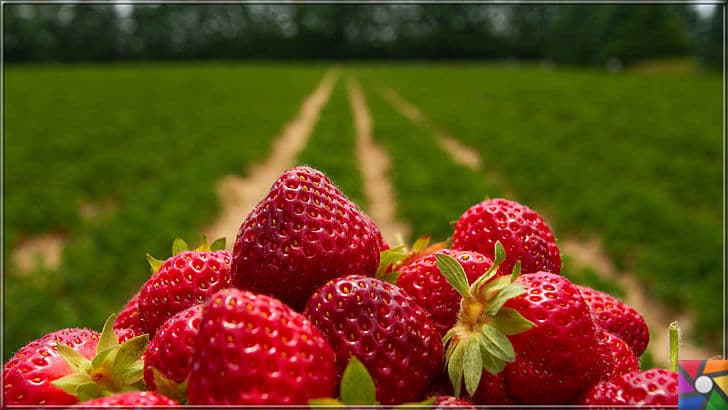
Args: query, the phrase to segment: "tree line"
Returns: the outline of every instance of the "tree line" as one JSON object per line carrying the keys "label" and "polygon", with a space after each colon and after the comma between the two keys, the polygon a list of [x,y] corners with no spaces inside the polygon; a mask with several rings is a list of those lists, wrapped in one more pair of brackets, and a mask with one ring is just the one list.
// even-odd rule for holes
{"label": "tree line", "polygon": [[4,29],[4,55],[7,62],[221,59],[480,59],[503,59],[544,60],[568,64],[602,65],[614,57],[626,65],[645,59],[694,55],[707,67],[720,68],[722,63],[722,6],[716,6],[711,17],[701,18],[690,5],[671,4],[651,5],[606,4],[592,5],[385,4],[306,4],[186,4],[136,5],[121,9],[111,4],[5,4],[3,8]]}

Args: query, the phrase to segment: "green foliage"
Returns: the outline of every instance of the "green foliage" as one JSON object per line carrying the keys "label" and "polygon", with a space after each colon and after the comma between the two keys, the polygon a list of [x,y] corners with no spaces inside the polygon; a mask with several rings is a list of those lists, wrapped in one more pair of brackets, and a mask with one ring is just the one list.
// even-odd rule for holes
{"label": "green foliage", "polygon": [[112,5],[69,4],[10,4],[5,9],[6,61],[66,61],[202,59],[275,58],[313,59],[496,59],[515,58],[532,60],[543,59],[566,63],[601,64],[611,55],[627,62],[647,58],[694,54],[692,48],[694,34],[706,24],[696,17],[690,5],[660,4],[640,5],[618,4],[605,5],[483,4],[190,4],[134,5],[125,16],[117,13]]}
{"label": "green foliage", "polygon": [[340,78],[332,91],[329,103],[325,106],[306,146],[298,157],[299,163],[311,166],[324,172],[329,178],[345,195],[362,209],[366,210],[366,203],[363,195],[360,168],[356,154],[356,139],[352,114],[349,106],[344,79]]}
{"label": "green foliage", "polygon": [[[362,82],[372,117],[373,135],[375,142],[383,147],[391,156],[392,162],[390,177],[397,193],[397,216],[402,220],[410,222],[413,230],[410,234],[411,238],[416,238],[429,233],[435,243],[451,237],[452,231],[449,222],[456,220],[467,208],[480,201],[486,196],[496,196],[497,190],[480,172],[472,171],[466,167],[455,163],[440,148],[434,135],[429,131],[416,126],[392,108],[379,93],[378,80]],[[404,238],[407,243],[411,242],[410,238]]]}
{"label": "green foliage", "polygon": [[708,21],[701,25],[697,34],[698,40],[697,50],[699,58],[704,67],[718,71],[724,69],[724,38],[726,34],[724,28],[725,5],[715,5],[713,11]]}
{"label": "green foliage", "polygon": [[[6,192],[13,193],[5,198],[6,222],[6,256],[22,238],[50,231],[68,232],[68,239],[58,271],[20,274],[12,264],[5,269],[5,357],[9,357],[17,348],[49,331],[67,327],[100,327],[108,314],[119,309],[149,276],[145,253],[167,258],[174,237],[197,238],[218,212],[216,182],[225,175],[243,173],[251,163],[267,157],[272,138],[296,115],[305,95],[311,92],[324,73],[323,67],[215,64],[163,66],[145,65],[98,67],[12,67],[6,71]],[[113,202],[113,210],[94,219],[79,218],[79,204]]]}
{"label": "green foliage", "polygon": [[[720,308],[722,281],[722,158],[720,77],[709,75],[636,75],[610,76],[594,72],[559,71],[551,72],[531,68],[507,69],[484,65],[448,66],[400,66],[359,67],[373,111],[375,137],[391,152],[396,166],[391,173],[399,195],[400,214],[421,232],[431,232],[436,237],[445,237],[450,231],[442,221],[457,219],[462,212],[488,194],[493,197],[506,191],[489,187],[487,173],[475,173],[455,165],[435,146],[431,133],[409,123],[377,96],[377,86],[392,86],[448,133],[479,150],[486,172],[493,171],[503,178],[519,200],[549,217],[557,237],[569,234],[580,238],[601,237],[608,254],[620,268],[637,274],[650,290],[674,308],[695,310],[698,324],[692,333],[707,342],[718,343],[722,320]],[[443,201],[427,200],[433,196]]]}

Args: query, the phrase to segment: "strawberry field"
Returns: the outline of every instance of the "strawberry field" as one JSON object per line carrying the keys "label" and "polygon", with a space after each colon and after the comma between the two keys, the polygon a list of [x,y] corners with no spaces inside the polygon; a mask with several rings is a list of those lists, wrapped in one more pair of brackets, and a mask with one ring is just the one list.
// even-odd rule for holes
{"label": "strawberry field", "polygon": [[[720,344],[722,285],[722,192],[721,81],[718,75],[654,74],[607,74],[599,72],[473,65],[411,66],[341,66],[330,96],[296,161],[320,169],[364,210],[374,206],[366,195],[362,170],[372,164],[360,163],[347,81],[358,79],[371,117],[373,141],[390,157],[389,179],[394,190],[396,217],[411,226],[408,242],[427,232],[437,241],[452,235],[451,222],[484,197],[511,197],[544,214],[559,241],[598,239],[617,268],[638,278],[659,305],[672,306],[674,314],[693,312],[695,329],[685,329],[691,338],[715,351]],[[211,64],[11,67],[6,71],[5,170],[4,360],[29,341],[57,328],[85,326],[99,330],[109,313],[119,310],[151,273],[144,254],[167,258],[175,236],[194,242],[223,210],[216,186],[225,175],[246,176],[269,157],[274,139],[294,117],[330,67],[310,65]],[[59,266],[22,270],[14,262],[15,251],[39,236],[52,234],[63,243]],[[631,292],[588,269],[572,267],[569,253],[562,252],[566,275],[579,282],[621,295]],[[481,161],[480,168],[467,168],[445,152],[438,143],[438,130],[474,149]],[[428,121],[418,124],[405,117],[385,96],[389,88],[418,108]],[[648,323],[653,330],[661,331],[668,323]],[[236,238],[228,237],[228,250]]]}

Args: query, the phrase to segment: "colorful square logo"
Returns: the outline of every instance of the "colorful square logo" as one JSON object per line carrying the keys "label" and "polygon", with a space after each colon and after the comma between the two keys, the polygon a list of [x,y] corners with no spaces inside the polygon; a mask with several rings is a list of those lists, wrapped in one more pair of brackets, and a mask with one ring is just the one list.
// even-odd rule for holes
{"label": "colorful square logo", "polygon": [[678,410],[723,410],[728,409],[728,360],[680,360],[678,367],[678,390],[679,394],[678,405]]}

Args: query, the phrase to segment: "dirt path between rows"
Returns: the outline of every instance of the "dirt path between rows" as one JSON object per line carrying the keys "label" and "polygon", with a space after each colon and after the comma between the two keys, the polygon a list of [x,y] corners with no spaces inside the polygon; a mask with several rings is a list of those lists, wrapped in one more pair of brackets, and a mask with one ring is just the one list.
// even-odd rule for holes
{"label": "dirt path between rows", "polygon": [[435,135],[439,145],[445,152],[449,154],[456,163],[463,165],[473,170],[481,170],[481,160],[476,150],[464,144],[450,136],[434,124],[422,113],[420,109],[410,103],[400,96],[397,92],[390,88],[385,88],[380,91],[383,97],[404,116],[414,123],[424,128],[431,130]]}
{"label": "dirt path between rows", "polygon": [[212,240],[222,237],[226,238],[227,247],[231,248],[235,240],[239,227],[249,213],[264,196],[266,192],[279,175],[295,165],[296,158],[305,146],[312,131],[318,120],[321,111],[328,101],[339,74],[338,69],[332,69],[327,72],[316,88],[304,101],[296,117],[284,126],[283,130],[274,140],[271,153],[264,163],[254,165],[249,169],[248,176],[243,178],[237,175],[229,175],[222,178],[218,183],[217,190],[222,203],[222,212],[215,222],[203,231]]}
{"label": "dirt path between rows", "polygon": [[21,275],[30,273],[39,268],[54,271],[60,266],[63,247],[67,239],[65,235],[49,233],[24,240],[17,246],[13,252],[13,260],[17,269],[16,273]]}
{"label": "dirt path between rows", "polygon": [[364,194],[368,204],[367,213],[374,221],[381,231],[385,239],[391,244],[397,243],[397,235],[407,238],[411,230],[409,225],[397,219],[396,214],[396,200],[395,191],[389,179],[389,172],[391,165],[391,160],[383,148],[375,143],[372,133],[372,119],[364,96],[357,80],[350,78],[347,85],[350,106],[353,114],[357,139],[356,150],[363,182]]}
{"label": "dirt path between rows", "polygon": [[[618,271],[613,263],[609,258],[598,240],[580,241],[573,238],[561,238],[559,244],[563,253],[569,255],[577,266],[590,267],[602,277],[618,283],[626,292],[625,302],[640,312],[650,326],[651,338],[648,348],[657,366],[666,367],[669,357],[667,327],[671,321],[677,320],[684,332],[689,331],[695,319],[687,313],[677,317],[653,298],[632,274]],[[403,98],[393,88],[384,88],[380,90],[383,97],[398,111],[416,125],[434,134],[439,139],[441,148],[451,156],[454,161],[471,169],[484,171],[486,177],[504,186],[502,176],[489,169],[482,170],[482,162],[477,151],[462,144],[439,128],[417,107]],[[680,353],[681,359],[705,359],[719,354],[719,352],[710,352],[695,346],[683,337]],[[504,194],[511,199],[517,199],[505,186]]]}

